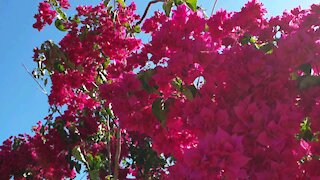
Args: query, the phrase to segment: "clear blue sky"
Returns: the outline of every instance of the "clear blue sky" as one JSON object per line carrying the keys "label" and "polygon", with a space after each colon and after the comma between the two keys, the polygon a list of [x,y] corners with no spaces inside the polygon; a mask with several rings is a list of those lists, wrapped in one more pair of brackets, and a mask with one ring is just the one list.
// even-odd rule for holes
{"label": "clear blue sky", "polygon": [[[0,109],[0,140],[1,142],[11,135],[16,135],[20,133],[30,133],[31,126],[35,125],[37,121],[41,120],[46,116],[48,108],[47,99],[45,95],[41,92],[36,84],[23,68],[22,63],[26,65],[31,71],[36,65],[32,60],[32,49],[48,39],[53,39],[56,43],[65,34],[59,32],[53,28],[46,27],[41,33],[31,27],[34,22],[33,15],[36,13],[39,0],[22,0],[18,1],[0,0],[0,33],[1,37],[0,48],[0,52],[1,56],[0,63],[1,70],[0,75],[0,100],[1,104]],[[268,16],[281,14],[286,9],[291,9],[296,6],[301,5],[304,9],[313,3],[320,3],[320,0],[281,0],[277,1],[273,0],[261,0],[265,5],[268,11]],[[230,10],[238,10],[248,1],[244,0],[218,0],[216,10],[222,8]],[[199,0],[199,4],[210,13],[213,5],[214,0]],[[73,4],[86,4],[99,2],[99,0],[69,0]],[[139,11],[141,15],[148,1],[146,0],[136,0]],[[152,8],[153,10],[162,6],[157,5]]]}

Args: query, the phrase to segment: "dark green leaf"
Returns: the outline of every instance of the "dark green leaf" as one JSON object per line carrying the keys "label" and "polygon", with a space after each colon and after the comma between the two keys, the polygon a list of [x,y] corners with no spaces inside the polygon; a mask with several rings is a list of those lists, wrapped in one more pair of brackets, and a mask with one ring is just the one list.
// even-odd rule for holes
{"label": "dark green leaf", "polygon": [[183,4],[183,1],[181,0],[174,0],[175,5],[179,5]]}
{"label": "dark green leaf", "polygon": [[320,78],[319,76],[315,76],[306,75],[298,77],[298,85],[300,89],[305,89],[316,86],[320,84]]}
{"label": "dark green leaf", "polygon": [[197,92],[197,89],[192,85],[191,85],[187,86],[187,87],[183,89],[183,93],[187,98],[189,100],[193,100]]}
{"label": "dark green leaf", "polygon": [[113,118],[114,116],[114,114],[110,108],[106,108],[106,112],[109,116]]}
{"label": "dark green leaf", "polygon": [[92,170],[90,171],[89,172],[89,176],[91,180],[100,180],[99,174],[99,170]]}
{"label": "dark green leaf", "polygon": [[272,54],[274,45],[271,43],[266,43],[262,45],[258,48],[263,51],[267,54]]}
{"label": "dark green leaf", "polygon": [[244,45],[248,44],[250,41],[251,36],[247,34],[243,36],[240,41],[241,44]]}
{"label": "dark green leaf", "polygon": [[166,118],[166,112],[164,107],[164,103],[162,98],[158,98],[156,99],[155,99],[152,105],[152,111],[153,113],[163,126],[165,124]]}
{"label": "dark green leaf", "polygon": [[64,72],[65,70],[64,66],[60,63],[58,62],[57,61],[54,65],[55,69],[60,72]]}
{"label": "dark green leaf", "polygon": [[187,88],[190,90],[194,98],[196,96],[197,92],[197,90],[195,86],[193,85],[189,85]]}
{"label": "dark green leaf", "polygon": [[151,69],[152,70],[143,71],[138,74],[137,77],[140,81],[142,85],[142,88],[146,90],[147,92],[151,93],[155,91],[156,91],[156,87],[151,87],[149,84],[149,83],[152,78],[152,77],[155,73],[155,71]]}
{"label": "dark green leaf", "polygon": [[311,72],[312,68],[311,64],[307,63],[305,64],[300,65],[299,69],[305,73],[305,75],[311,75]]}
{"label": "dark green leaf", "polygon": [[97,155],[95,156],[94,156],[93,160],[89,162],[90,168],[93,170],[99,170],[102,165],[102,160],[100,156],[101,155]]}
{"label": "dark green leaf", "polygon": [[67,31],[66,27],[64,26],[62,20],[58,19],[56,19],[55,24],[56,28],[60,30],[61,31]]}
{"label": "dark green leaf", "polygon": [[169,18],[171,11],[171,10],[173,6],[173,0],[170,0],[170,1],[163,3],[163,8],[165,12],[166,16],[168,16]]}

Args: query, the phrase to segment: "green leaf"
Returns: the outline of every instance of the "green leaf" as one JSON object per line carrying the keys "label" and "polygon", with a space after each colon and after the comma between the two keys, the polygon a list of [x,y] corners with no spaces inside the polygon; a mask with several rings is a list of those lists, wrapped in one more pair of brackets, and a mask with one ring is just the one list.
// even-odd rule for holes
{"label": "green leaf", "polygon": [[77,23],[77,24],[81,23],[81,20],[80,19],[76,14],[72,20],[73,21]]}
{"label": "green leaf", "polygon": [[186,3],[188,7],[194,11],[198,10],[197,9],[197,0],[186,0]]}
{"label": "green leaf", "polygon": [[56,0],[55,0],[48,1],[51,3],[51,5],[56,6],[58,6],[58,4]]}
{"label": "green leaf", "polygon": [[308,141],[315,142],[313,141],[318,141],[318,138],[319,132],[313,133],[311,127],[311,121],[309,117],[306,117],[300,125],[300,133],[296,135],[296,138],[299,140],[303,139],[303,140]]}
{"label": "green leaf", "polygon": [[182,91],[182,80],[178,77],[176,77],[172,82],[171,84],[179,91]]}
{"label": "green leaf", "polygon": [[61,73],[65,71],[65,67],[59,62],[56,62],[54,65],[55,69]]}
{"label": "green leaf", "polygon": [[312,68],[311,64],[308,63],[300,65],[299,69],[305,73],[305,75],[311,75]]}
{"label": "green leaf", "polygon": [[174,0],[174,4],[176,5],[180,5],[184,3],[183,2],[182,0]]}
{"label": "green leaf", "polygon": [[81,151],[81,150],[79,146],[75,146],[77,147],[74,147],[72,151],[72,155],[78,160],[82,162],[87,163],[86,159],[85,158]]}
{"label": "green leaf", "polygon": [[133,30],[134,30],[135,33],[140,33],[141,31],[141,27],[139,26],[134,26]]}
{"label": "green leaf", "polygon": [[114,118],[114,114],[112,110],[109,108],[107,108],[105,109],[107,114],[112,118]]}
{"label": "green leaf", "polygon": [[193,100],[193,96],[191,91],[187,88],[185,88],[184,90],[183,88],[183,93],[187,98],[189,100]]}
{"label": "green leaf", "polygon": [[157,90],[157,89],[154,85],[153,87],[149,85],[149,83],[152,78],[152,77],[155,73],[155,71],[151,69],[150,70],[139,72],[141,73],[138,73],[137,77],[140,81],[142,85],[142,88],[146,90],[147,92],[151,93]]}
{"label": "green leaf", "polygon": [[94,158],[92,154],[87,154],[86,158],[87,156],[86,160],[87,159],[90,169],[92,169],[92,168],[94,165],[93,166]]}
{"label": "green leaf", "polygon": [[90,171],[89,172],[89,176],[91,180],[100,180],[99,174],[99,170],[92,170]]}
{"label": "green leaf", "polygon": [[274,45],[271,43],[267,43],[260,45],[259,49],[263,51],[267,54],[272,54]]}
{"label": "green leaf", "polygon": [[170,1],[163,3],[163,8],[165,12],[166,16],[168,16],[169,18],[171,11],[171,10],[173,6],[173,1],[171,0]]}
{"label": "green leaf", "polygon": [[300,125],[300,130],[303,132],[309,130],[311,131],[311,126],[310,128],[311,124],[310,119],[309,117],[306,117],[302,123]]}
{"label": "green leaf", "polygon": [[68,18],[66,14],[67,13],[64,13],[60,7],[58,8],[56,8],[56,12],[58,13],[58,19],[60,19],[67,20]]}
{"label": "green leaf", "polygon": [[257,38],[253,36],[250,37],[250,42],[251,44],[255,44],[257,42]]}
{"label": "green leaf", "polygon": [[103,79],[102,79],[99,75],[95,77],[95,83],[98,85],[100,85],[104,83]]}
{"label": "green leaf", "polygon": [[104,2],[103,2],[106,8],[107,7],[108,7],[110,0],[104,0]]}
{"label": "green leaf", "polygon": [[[254,36],[247,34],[245,34],[240,41],[241,44],[243,45],[250,44],[248,43],[252,44],[256,44],[257,40],[258,39]],[[259,46],[258,50],[260,48]]]}
{"label": "green leaf", "polygon": [[290,80],[297,80],[299,78],[299,74],[298,76],[297,72],[294,72],[290,73]]}
{"label": "green leaf", "polygon": [[183,89],[183,93],[187,98],[189,100],[193,100],[197,92],[197,89],[194,87],[196,86],[190,85],[188,86],[187,87]]}
{"label": "green leaf", "polygon": [[109,65],[111,63],[110,58],[107,58],[103,63],[103,68],[106,69]]}
{"label": "green leaf", "polygon": [[304,76],[300,76],[298,79],[298,84],[300,89],[305,89],[316,86],[320,84],[320,78],[319,76],[315,76],[305,75]]}
{"label": "green leaf", "polygon": [[245,45],[249,43],[250,41],[251,36],[247,34],[246,34],[241,38],[240,43],[243,45]]}
{"label": "green leaf", "polygon": [[131,27],[130,24],[131,23],[126,22],[122,25],[125,27],[126,27],[129,31]]}
{"label": "green leaf", "polygon": [[124,1],[125,0],[117,0],[117,1],[122,7],[126,7],[126,5]]}
{"label": "green leaf", "polygon": [[156,99],[155,99],[152,105],[152,111],[153,113],[159,121],[160,121],[161,125],[165,125],[166,117],[166,113],[163,100],[162,98],[158,98]]}
{"label": "green leaf", "polygon": [[65,31],[63,32],[67,31],[67,30],[62,21],[63,20],[57,19],[56,18],[55,24],[56,28],[60,30],[61,31]]}

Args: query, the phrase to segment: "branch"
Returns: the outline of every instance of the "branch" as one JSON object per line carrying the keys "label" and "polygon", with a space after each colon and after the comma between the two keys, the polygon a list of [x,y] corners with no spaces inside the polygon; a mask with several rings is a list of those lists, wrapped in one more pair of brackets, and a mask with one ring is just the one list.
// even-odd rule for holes
{"label": "branch", "polygon": [[214,12],[214,10],[216,6],[218,0],[215,0],[212,10],[211,15],[211,17]]}
{"label": "branch", "polygon": [[117,180],[118,180],[119,170],[119,163],[121,151],[121,131],[120,127],[118,127],[116,135],[117,140],[116,149],[115,160],[114,175],[114,179]]}
{"label": "branch", "polygon": [[48,94],[44,87],[39,83],[28,69],[23,63],[22,65],[27,72],[37,84],[42,92],[46,95],[48,96]]}
{"label": "branch", "polygon": [[[112,173],[111,170],[112,172],[111,167],[112,158],[111,153],[111,146],[110,148],[111,142],[110,142],[111,140],[109,134],[108,137],[107,147],[108,155],[108,172],[111,176]],[[110,119],[109,114],[106,119],[107,121],[107,126],[109,133],[111,132],[110,125]]]}
{"label": "branch", "polygon": [[142,22],[145,18],[149,9],[151,5],[159,2],[163,2],[166,0],[152,0],[154,1],[150,1],[147,6],[144,12],[144,13],[141,18],[136,24],[136,26],[142,23]]}
{"label": "branch", "polygon": [[[47,96],[49,96],[47,91],[45,89],[37,80],[32,74],[26,66],[22,63],[22,65],[27,72],[37,84],[42,92]],[[54,106],[56,112],[58,112],[61,117],[62,115],[62,114],[58,108],[57,106]]]}

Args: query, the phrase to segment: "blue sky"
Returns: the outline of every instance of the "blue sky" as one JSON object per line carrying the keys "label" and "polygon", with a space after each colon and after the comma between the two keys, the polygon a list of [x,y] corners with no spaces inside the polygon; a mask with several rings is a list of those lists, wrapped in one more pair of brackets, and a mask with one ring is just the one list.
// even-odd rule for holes
{"label": "blue sky", "polygon": [[[1,142],[11,135],[16,135],[20,133],[31,133],[31,128],[38,121],[43,119],[46,115],[48,111],[47,97],[41,92],[36,84],[33,80],[27,73],[22,66],[24,63],[31,71],[36,65],[32,60],[32,49],[40,44],[47,39],[51,39],[58,42],[64,34],[53,28],[46,27],[43,31],[39,32],[31,27],[34,22],[33,16],[37,11],[37,6],[40,0],[22,0],[18,1],[0,0],[0,33],[1,37],[0,46],[0,55],[1,53],[0,64],[1,69],[0,76],[0,100],[1,104],[0,109],[0,140]],[[319,3],[320,0],[277,0],[261,0],[265,5],[268,11],[268,16],[281,14],[286,9],[291,9],[299,5],[305,8],[314,3]],[[231,10],[238,10],[248,1],[244,0],[218,0],[215,11],[221,8]],[[208,10],[209,15],[215,0],[199,0],[199,5]],[[69,0],[73,4],[86,4],[99,2],[99,0]],[[144,0],[135,0],[141,15],[148,1]],[[151,11],[161,7],[160,4],[151,8]]]}

